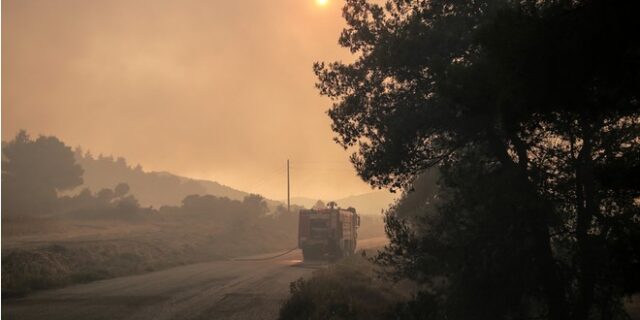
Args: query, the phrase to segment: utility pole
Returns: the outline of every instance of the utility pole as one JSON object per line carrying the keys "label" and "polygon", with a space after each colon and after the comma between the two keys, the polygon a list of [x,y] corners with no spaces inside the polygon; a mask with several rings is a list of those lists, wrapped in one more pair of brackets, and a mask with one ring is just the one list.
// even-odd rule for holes
{"label": "utility pole", "polygon": [[287,209],[290,214],[290,170],[289,159],[287,159]]}

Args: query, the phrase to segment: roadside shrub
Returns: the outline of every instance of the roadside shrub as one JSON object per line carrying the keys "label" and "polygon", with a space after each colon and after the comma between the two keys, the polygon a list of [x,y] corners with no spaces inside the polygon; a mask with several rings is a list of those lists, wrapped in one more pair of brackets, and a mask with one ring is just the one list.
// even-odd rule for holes
{"label": "roadside shrub", "polygon": [[[31,291],[48,288],[65,284],[69,281],[66,277],[69,273],[68,263],[62,254],[55,252],[15,250],[2,259],[2,294],[3,298],[25,295]],[[54,250],[59,250],[59,248],[51,248]]]}
{"label": "roadside shrub", "polygon": [[290,284],[291,295],[281,308],[280,315],[280,320],[309,319],[384,319],[388,313],[402,298],[395,287],[379,279],[376,275],[373,265],[363,257],[353,256],[325,269],[316,271],[310,279],[300,279]]}

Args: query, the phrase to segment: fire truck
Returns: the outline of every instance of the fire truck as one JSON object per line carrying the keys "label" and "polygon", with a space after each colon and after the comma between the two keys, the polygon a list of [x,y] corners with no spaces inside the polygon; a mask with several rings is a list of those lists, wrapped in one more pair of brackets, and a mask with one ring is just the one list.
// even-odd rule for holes
{"label": "fire truck", "polygon": [[304,210],[300,210],[299,217],[299,226],[298,247],[302,250],[304,260],[332,260],[353,254],[356,248],[357,236],[357,230],[360,224],[360,218],[354,208],[342,209],[333,206],[328,208],[321,208]]}

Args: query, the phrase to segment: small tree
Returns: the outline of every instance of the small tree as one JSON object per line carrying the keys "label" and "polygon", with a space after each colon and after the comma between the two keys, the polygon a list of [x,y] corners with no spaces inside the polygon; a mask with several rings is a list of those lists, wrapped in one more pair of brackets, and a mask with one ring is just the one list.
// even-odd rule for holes
{"label": "small tree", "polygon": [[326,209],[326,207],[327,207],[323,201],[319,200],[313,205],[312,209]]}
{"label": "small tree", "polygon": [[114,189],[114,196],[117,197],[123,197],[129,193],[130,189],[129,185],[126,183],[119,183]]}
{"label": "small tree", "polygon": [[51,213],[55,208],[58,192],[72,189],[82,184],[83,169],[75,162],[73,150],[55,137],[51,136],[41,136],[33,141],[25,131],[20,131],[13,140],[3,144],[2,151],[2,193],[3,213],[14,214],[36,214]]}
{"label": "small tree", "polygon": [[268,206],[265,200],[261,195],[255,194],[250,194],[243,199],[243,202],[247,207],[250,211],[250,216],[255,217],[261,217],[265,215],[268,211]]}

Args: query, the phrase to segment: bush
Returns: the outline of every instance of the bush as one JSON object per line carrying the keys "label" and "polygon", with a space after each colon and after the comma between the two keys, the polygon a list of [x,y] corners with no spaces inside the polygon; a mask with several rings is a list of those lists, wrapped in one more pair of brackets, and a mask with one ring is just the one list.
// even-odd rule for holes
{"label": "bush", "polygon": [[359,256],[353,256],[325,269],[316,271],[310,279],[300,279],[291,283],[290,289],[291,293],[289,300],[285,302],[280,311],[280,319],[284,320],[297,319],[384,319],[390,310],[402,299],[398,289],[376,277],[374,266],[367,260]]}

